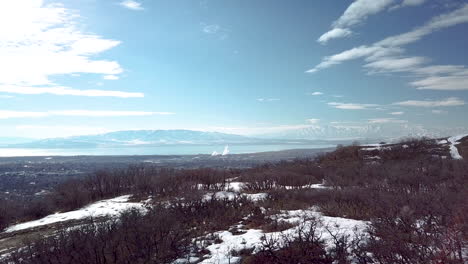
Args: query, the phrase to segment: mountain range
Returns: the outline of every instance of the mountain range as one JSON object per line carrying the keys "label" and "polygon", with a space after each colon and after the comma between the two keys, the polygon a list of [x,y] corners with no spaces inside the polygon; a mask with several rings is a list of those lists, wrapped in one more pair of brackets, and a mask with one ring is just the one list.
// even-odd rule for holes
{"label": "mountain range", "polygon": [[443,129],[434,129],[428,130],[421,126],[405,124],[370,124],[365,126],[332,124],[323,126],[309,126],[305,128],[287,130],[280,132],[260,135],[253,137],[215,132],[209,132],[189,130],[137,130],[119,131],[95,135],[76,136],[63,138],[55,138],[36,140],[20,138],[0,138],[0,146],[12,148],[80,148],[115,147],[157,146],[166,145],[234,145],[303,145],[310,144],[319,145],[348,144],[355,140],[365,143],[374,143],[380,141],[394,141],[406,137],[441,137],[468,132],[467,129],[461,128],[457,130],[444,131]]}

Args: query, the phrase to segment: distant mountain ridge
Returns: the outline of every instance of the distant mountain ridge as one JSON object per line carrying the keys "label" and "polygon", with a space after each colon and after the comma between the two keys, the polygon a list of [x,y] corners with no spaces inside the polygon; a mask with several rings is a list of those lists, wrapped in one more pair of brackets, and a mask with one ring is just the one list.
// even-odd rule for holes
{"label": "distant mountain ridge", "polygon": [[[325,140],[303,140],[297,139],[293,140],[285,139],[261,138],[215,132],[209,132],[189,130],[130,130],[126,131],[119,131],[102,134],[94,135],[76,136],[64,138],[55,138],[39,140],[20,144],[12,144],[7,146],[14,148],[43,148],[47,149],[58,148],[86,148],[109,147],[139,147],[170,145],[266,145],[272,145],[276,144],[281,145],[322,144],[335,144],[335,142],[329,142]],[[336,142],[336,144],[344,143],[346,142]]]}
{"label": "distant mountain ridge", "polygon": [[383,140],[397,140],[406,137],[428,137],[432,138],[445,137],[453,135],[468,133],[468,128],[456,128],[452,129],[434,128],[429,129],[420,125],[405,123],[398,124],[392,123],[387,124],[374,124],[360,125],[334,124],[319,126],[310,126],[305,128],[290,130],[264,135],[264,137],[271,138],[293,139],[314,140],[318,139],[335,140],[366,140],[370,141]]}
{"label": "distant mountain ridge", "polygon": [[117,147],[144,147],[178,145],[289,145],[293,146],[310,145],[327,145],[348,144],[355,140],[364,143],[374,143],[382,141],[396,141],[405,137],[430,137],[435,138],[459,134],[468,133],[466,129],[461,128],[459,131],[429,130],[417,125],[411,125],[406,124],[370,124],[366,126],[337,125],[313,126],[305,128],[290,130],[254,137],[223,133],[188,130],[135,130],[119,131],[94,135],[75,136],[64,138],[54,138],[30,141],[4,141],[0,146],[12,148],[44,148],[42,149]]}
{"label": "distant mountain ridge", "polygon": [[77,136],[62,138],[55,138],[39,140],[23,144],[16,144],[9,147],[42,148],[77,148],[84,147],[88,148],[97,147],[113,147],[136,146],[164,145],[187,144],[247,144],[256,140],[243,136],[213,132],[209,132],[186,130],[130,130],[126,131],[119,131],[102,134],[93,135]]}

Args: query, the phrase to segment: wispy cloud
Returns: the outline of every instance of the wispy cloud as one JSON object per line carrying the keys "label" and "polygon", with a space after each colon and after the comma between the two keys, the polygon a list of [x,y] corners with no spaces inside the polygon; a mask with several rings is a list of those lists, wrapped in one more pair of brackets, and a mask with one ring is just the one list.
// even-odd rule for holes
{"label": "wispy cloud", "polygon": [[408,121],[406,120],[397,119],[393,118],[373,118],[375,119],[370,119],[369,118],[368,123],[373,124],[379,124],[396,123],[408,123]]}
{"label": "wispy cloud", "polygon": [[315,96],[323,95],[323,93],[321,92],[313,92],[311,93],[310,94],[310,95]]}
{"label": "wispy cloud", "polygon": [[352,31],[348,29],[338,28],[334,28],[329,31],[325,33],[319,37],[318,42],[319,42],[323,44],[327,43],[329,40],[339,38],[347,37],[351,35],[352,35]]}
{"label": "wispy cloud", "polygon": [[[369,46],[365,45],[353,48],[331,56],[326,57],[317,65],[306,72],[314,73],[320,70],[352,60],[359,59],[363,59],[367,62],[364,66],[370,74],[381,73],[390,73],[401,72],[408,73],[418,80],[409,83],[409,85],[421,90],[468,90],[468,68],[462,65],[427,65],[431,60],[427,58],[418,56],[403,56],[404,50],[404,46],[420,40],[424,37],[437,31],[453,26],[465,23],[468,23],[468,4],[464,4],[454,11],[437,16],[433,18],[423,25],[403,34],[388,37]],[[410,5],[412,1],[408,1],[405,5]]]}
{"label": "wispy cloud", "polygon": [[175,114],[170,112],[156,112],[134,111],[105,111],[83,110],[72,110],[50,111],[37,111],[39,112],[31,111],[18,111],[0,110],[0,119],[23,118],[35,118],[57,116],[80,117],[117,117],[140,116],[165,115],[170,115]]}
{"label": "wispy cloud", "polygon": [[435,109],[430,111],[434,114],[444,114],[448,113],[448,112],[444,110]]}
{"label": "wispy cloud", "polygon": [[5,1],[0,9],[0,73],[0,84],[5,90],[5,86],[23,87],[28,90],[40,86],[38,89],[52,88],[58,85],[49,79],[54,76],[77,76],[88,73],[116,77],[124,71],[117,61],[96,58],[96,56],[119,45],[120,41],[105,38],[99,35],[82,31],[81,18],[77,12],[66,8],[61,4],[45,4],[43,0],[33,1]]}
{"label": "wispy cloud", "polygon": [[418,89],[423,90],[468,90],[468,71],[465,71],[464,75],[457,76],[457,75],[440,76],[436,76],[428,77],[427,78],[412,82],[410,84]]}
{"label": "wispy cloud", "polygon": [[395,9],[407,6],[414,6],[423,4],[426,0],[404,0],[398,5],[396,0],[357,0],[352,3],[336,21],[332,25],[332,29],[322,35],[321,35],[317,41],[322,44],[326,44],[329,40],[347,37],[352,35],[352,31],[351,28],[363,23],[370,16],[375,15],[388,9]]}
{"label": "wispy cloud", "polygon": [[221,28],[219,25],[215,24],[211,25],[204,25],[203,28],[203,32],[209,34],[215,34],[219,32]]}
{"label": "wispy cloud", "polygon": [[256,99],[257,101],[262,102],[271,102],[280,101],[280,99],[276,98],[260,98]]}
{"label": "wispy cloud", "polygon": [[314,118],[309,119],[305,120],[310,124],[316,124],[320,122],[320,119]]}
{"label": "wispy cloud", "polygon": [[374,109],[380,105],[374,104],[366,104],[348,103],[343,103],[333,102],[329,102],[328,105],[338,109],[353,110],[363,110]]}
{"label": "wispy cloud", "polygon": [[200,24],[202,28],[202,32],[206,34],[214,35],[218,36],[220,40],[224,40],[228,38],[229,34],[228,35],[228,30],[224,28],[217,24],[212,24],[200,23]]}
{"label": "wispy cloud", "polygon": [[[422,26],[408,32],[386,38],[369,46],[364,45],[350,49],[334,55],[325,57],[317,66],[307,71],[311,73],[351,60],[362,58],[371,63],[381,60],[381,59],[388,60],[393,57],[399,55],[404,51],[402,47],[420,40],[424,37],[437,31],[453,26],[468,22],[468,4],[466,4],[461,7],[451,12],[437,16],[432,19]],[[382,63],[375,66],[385,66]],[[388,61],[394,63],[398,61]]]}
{"label": "wispy cloud", "polygon": [[390,10],[395,10],[403,7],[412,6],[417,6],[422,4],[426,2],[426,0],[403,0],[402,3],[396,5],[391,7]]}
{"label": "wispy cloud", "polygon": [[142,10],[144,9],[141,4],[141,3],[136,1],[130,0],[126,0],[121,2],[120,1],[120,5],[128,9],[135,10]]}
{"label": "wispy cloud", "polygon": [[15,127],[15,130],[22,134],[29,131],[34,131],[37,137],[51,138],[56,137],[65,137],[74,136],[89,135],[106,133],[113,131],[108,129],[100,127],[88,126],[59,125],[20,125]]}
{"label": "wispy cloud", "polygon": [[394,103],[394,105],[404,106],[419,107],[445,107],[458,106],[465,105],[465,102],[461,99],[455,97],[451,97],[441,100],[411,100],[399,102]]}
{"label": "wispy cloud", "polygon": [[144,93],[135,93],[118,91],[104,90],[96,90],[92,89],[88,90],[83,90],[75,89],[67,87],[56,86],[42,87],[35,87],[13,86],[0,86],[0,92],[19,94],[36,95],[42,94],[65,95],[77,96],[100,97],[108,97],[131,98],[140,98],[144,97]]}
{"label": "wispy cloud", "polygon": [[386,72],[407,72],[412,70],[417,67],[421,66],[423,64],[429,60],[423,57],[406,57],[402,58],[384,57],[384,58],[371,62],[363,66],[371,70],[371,73]]}
{"label": "wispy cloud", "polygon": [[107,75],[103,76],[103,79],[108,80],[118,80],[119,78],[119,76],[115,75]]}
{"label": "wispy cloud", "polygon": [[397,112],[393,112],[389,113],[391,115],[402,115],[405,113],[401,111]]}

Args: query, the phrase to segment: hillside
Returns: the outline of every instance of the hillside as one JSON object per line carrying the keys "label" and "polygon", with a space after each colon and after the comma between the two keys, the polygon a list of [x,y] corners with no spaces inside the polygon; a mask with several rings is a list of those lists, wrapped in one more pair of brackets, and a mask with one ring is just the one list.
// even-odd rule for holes
{"label": "hillside", "polygon": [[[124,258],[135,263],[277,263],[281,264],[294,263],[350,264],[369,263],[444,263],[463,264],[468,241],[466,213],[468,157],[464,156],[468,137],[462,135],[443,139],[413,139],[391,144],[340,146],[334,151],[313,158],[265,164],[246,169],[173,169],[144,164],[126,169],[100,171],[87,178],[70,180],[58,186],[49,193],[24,202],[23,206],[12,207],[12,201],[0,202],[0,226],[5,229],[0,234],[0,252],[5,263],[45,263],[51,259],[60,259],[61,263],[100,263],[96,259],[105,259],[109,263],[120,263]],[[77,256],[93,256],[82,259]],[[47,236],[38,240],[33,238]]]}

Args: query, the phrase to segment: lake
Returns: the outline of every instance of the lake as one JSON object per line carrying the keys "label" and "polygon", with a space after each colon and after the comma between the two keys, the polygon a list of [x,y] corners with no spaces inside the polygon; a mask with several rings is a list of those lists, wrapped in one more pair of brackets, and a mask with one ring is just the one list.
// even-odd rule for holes
{"label": "lake", "polygon": [[[212,154],[214,150],[219,153],[223,152],[225,145],[169,145],[167,146],[158,146],[146,147],[142,146],[136,147],[104,148],[85,148],[71,149],[73,148],[63,149],[15,148],[0,148],[0,157],[40,156],[66,156],[89,155],[185,155],[208,154]],[[335,147],[335,145],[308,145],[235,145],[229,146],[230,154],[238,154],[262,152],[286,150],[291,149],[314,149]]]}

